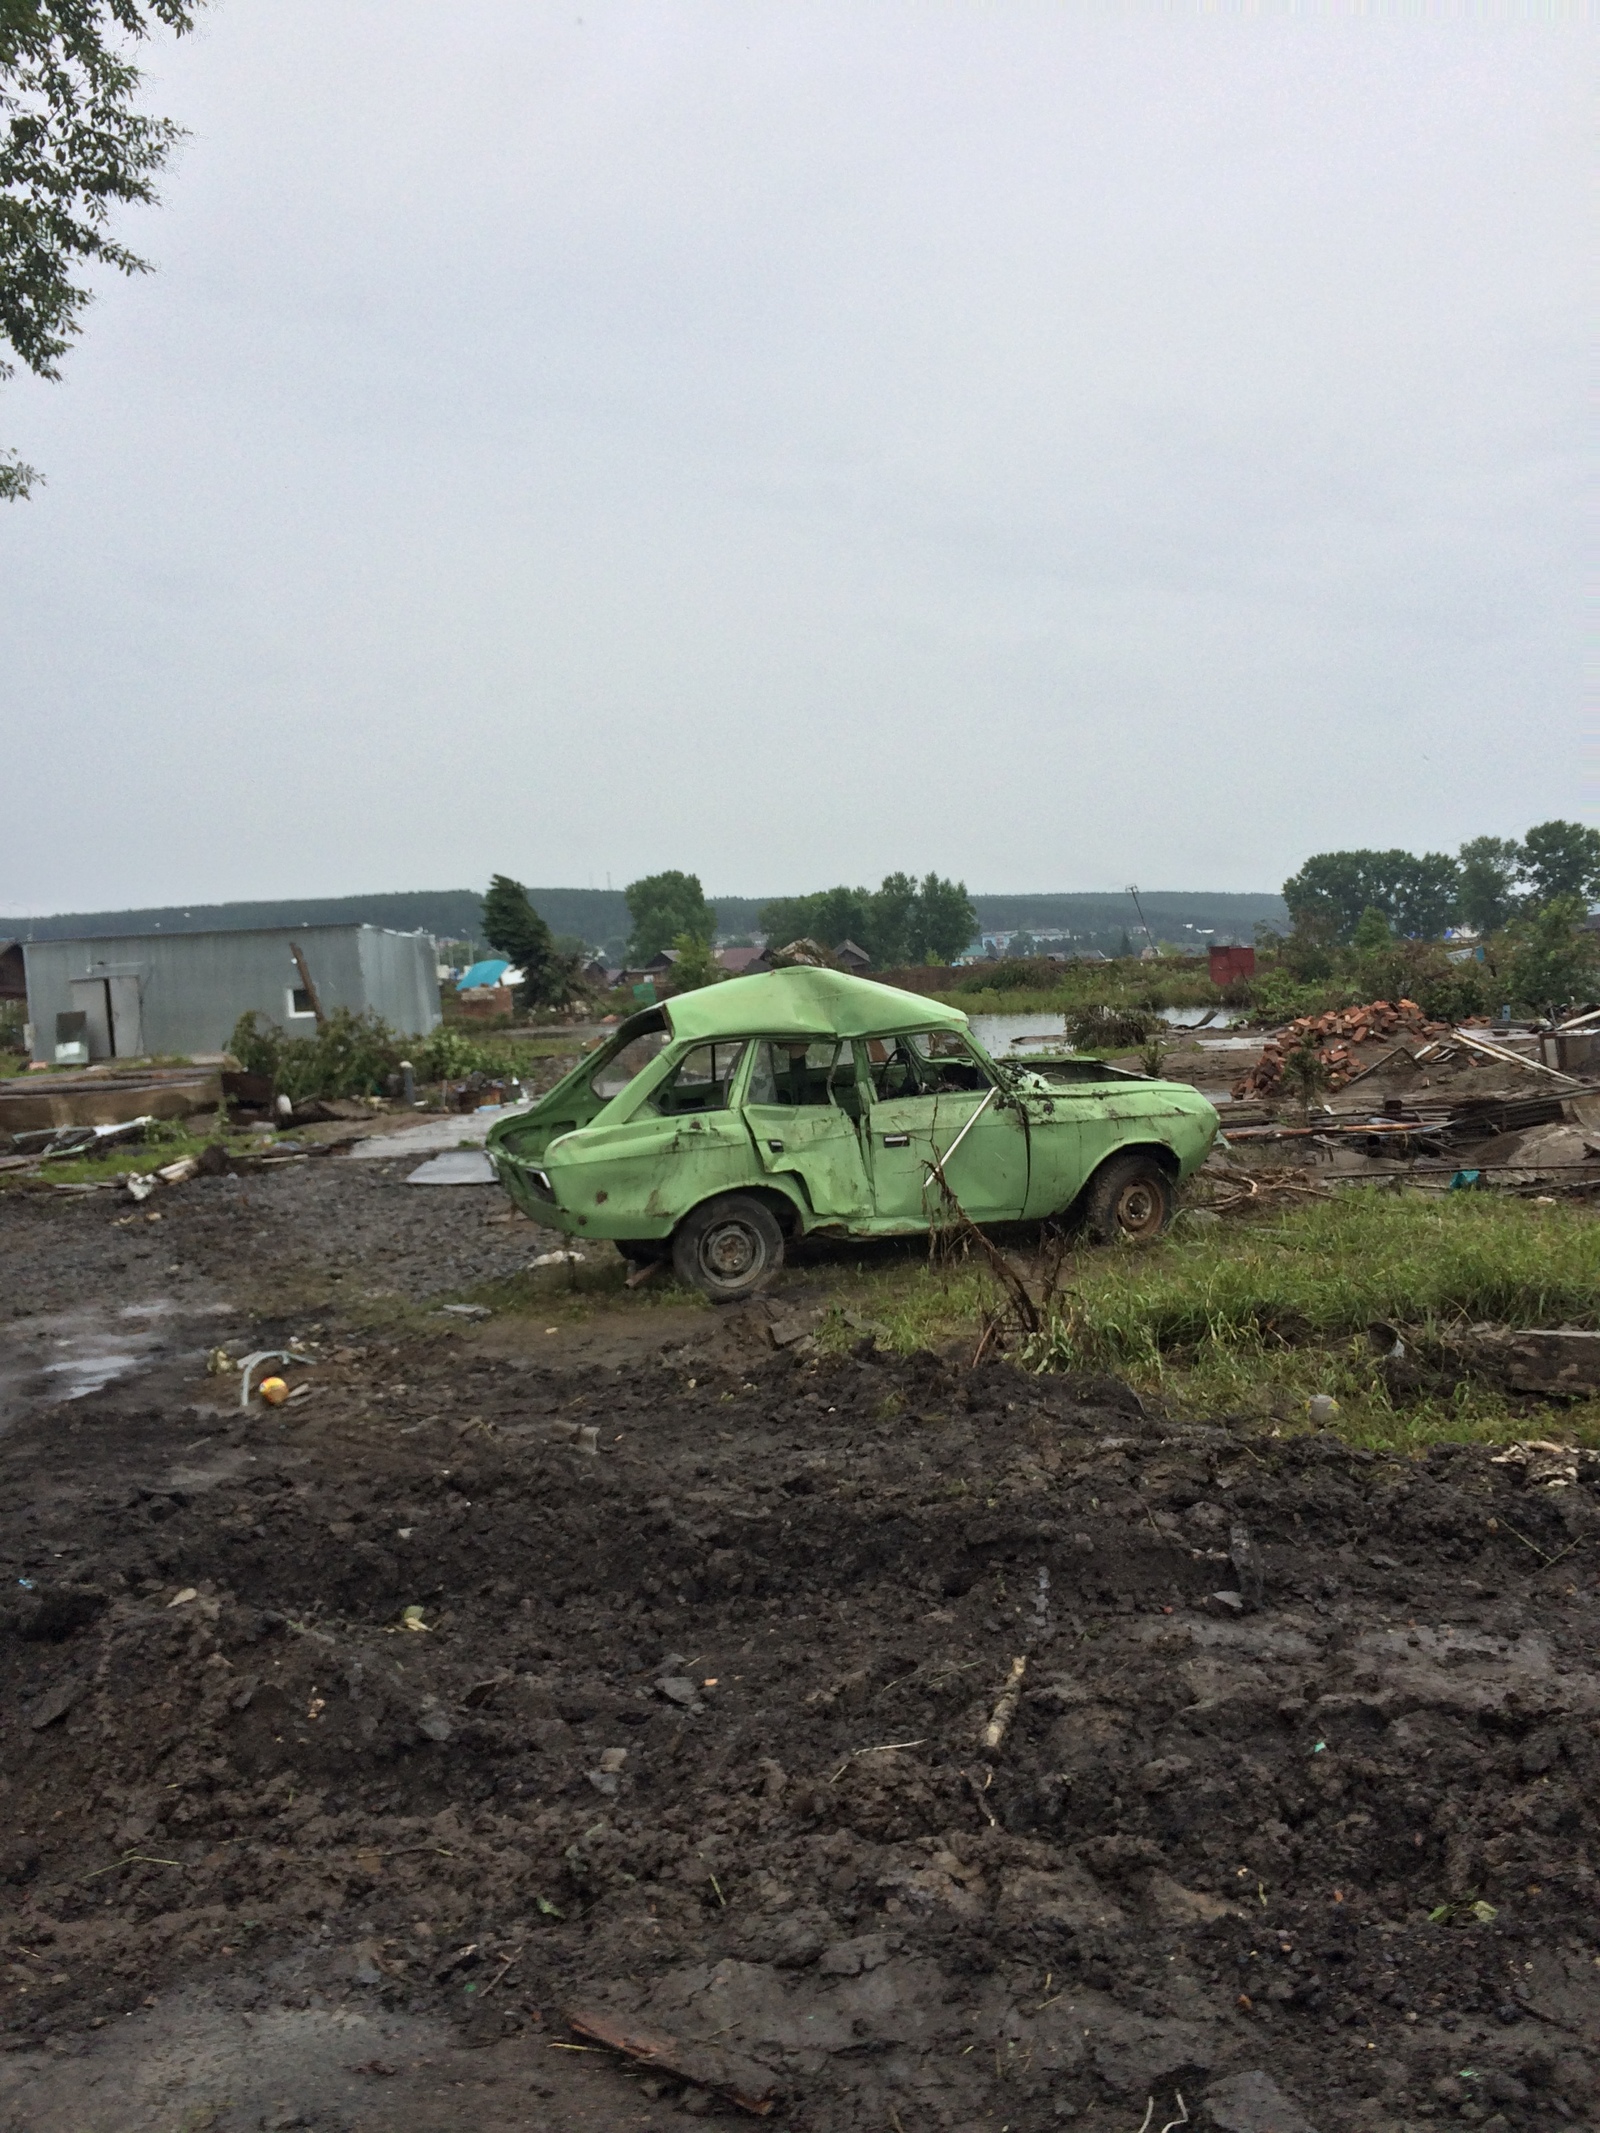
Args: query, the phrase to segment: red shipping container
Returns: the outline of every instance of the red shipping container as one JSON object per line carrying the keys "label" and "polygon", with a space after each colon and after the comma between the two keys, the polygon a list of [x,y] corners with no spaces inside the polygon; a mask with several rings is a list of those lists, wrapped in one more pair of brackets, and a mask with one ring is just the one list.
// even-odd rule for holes
{"label": "red shipping container", "polygon": [[1235,980],[1253,976],[1256,968],[1256,952],[1254,946],[1232,946],[1212,945],[1209,950],[1209,975],[1212,983],[1223,986]]}

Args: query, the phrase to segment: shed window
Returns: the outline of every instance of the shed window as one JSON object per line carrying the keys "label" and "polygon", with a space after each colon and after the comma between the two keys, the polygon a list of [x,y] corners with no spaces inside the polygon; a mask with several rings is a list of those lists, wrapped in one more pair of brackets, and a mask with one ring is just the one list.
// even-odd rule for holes
{"label": "shed window", "polygon": [[291,1018],[314,1019],[315,1012],[309,991],[303,986],[290,987],[288,994],[288,1013]]}

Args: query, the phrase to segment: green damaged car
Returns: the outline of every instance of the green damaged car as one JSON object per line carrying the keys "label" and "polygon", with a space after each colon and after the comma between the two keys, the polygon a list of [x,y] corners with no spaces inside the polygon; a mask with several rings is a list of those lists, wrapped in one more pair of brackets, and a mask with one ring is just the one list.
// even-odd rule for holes
{"label": "green damaged car", "polygon": [[1176,1184],[1204,1162],[1220,1125],[1214,1107],[1191,1086],[1136,1077],[1088,1060],[999,1065],[972,1039],[965,1014],[913,994],[825,969],[791,968],[692,990],[633,1016],[534,1106],[494,1126],[487,1147],[501,1183],[526,1214],[576,1236],[609,1240],[638,1262],[670,1255],[678,1278],[720,1301],[748,1295],[782,1265],[786,1239],[815,1234],[861,1237],[925,1232],[956,1203],[978,1224],[1065,1217],[1082,1222],[1097,1239],[1155,1237],[1171,1219]]}

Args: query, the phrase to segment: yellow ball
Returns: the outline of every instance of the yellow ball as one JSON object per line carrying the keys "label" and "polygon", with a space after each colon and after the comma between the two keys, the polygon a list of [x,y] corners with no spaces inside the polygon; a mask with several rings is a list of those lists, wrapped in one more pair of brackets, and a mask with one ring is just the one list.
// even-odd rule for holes
{"label": "yellow ball", "polygon": [[261,1381],[258,1388],[261,1398],[272,1406],[278,1406],[284,1403],[289,1395],[289,1389],[285,1381],[279,1376],[270,1376]]}

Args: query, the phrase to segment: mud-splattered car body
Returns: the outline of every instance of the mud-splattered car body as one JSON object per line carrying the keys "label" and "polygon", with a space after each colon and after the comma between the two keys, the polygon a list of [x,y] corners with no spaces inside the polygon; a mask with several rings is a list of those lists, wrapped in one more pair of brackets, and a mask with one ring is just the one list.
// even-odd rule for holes
{"label": "mud-splattered car body", "polygon": [[1216,1111],[1193,1087],[1127,1075],[1089,1061],[1056,1062],[1044,1071],[994,1063],[969,1035],[966,1015],[913,994],[830,971],[798,967],[690,991],[632,1017],[529,1111],[495,1125],[487,1149],[506,1191],[531,1216],[575,1235],[613,1240],[640,1258],[664,1247],[699,1210],[730,1195],[765,1205],[783,1234],[893,1235],[926,1230],[954,1200],[978,1223],[1065,1216],[1110,1162],[1140,1154],[1146,1176],[1177,1182],[1204,1161],[1219,1127]]}

